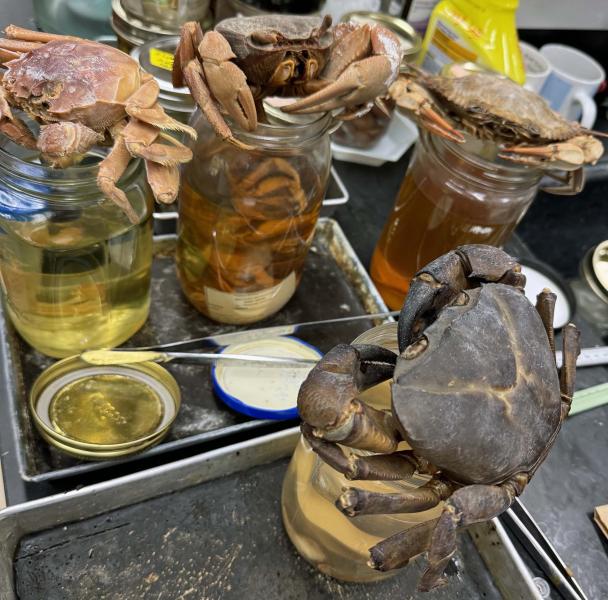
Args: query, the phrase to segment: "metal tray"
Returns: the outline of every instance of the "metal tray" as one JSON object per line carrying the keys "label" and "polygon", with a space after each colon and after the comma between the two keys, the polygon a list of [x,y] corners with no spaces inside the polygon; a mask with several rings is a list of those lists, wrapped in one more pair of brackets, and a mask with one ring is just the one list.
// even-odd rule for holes
{"label": "metal tray", "polygon": [[[12,507],[0,512],[0,596],[2,600],[109,598],[204,598],[208,600],[242,598],[271,600],[301,598],[356,600],[381,598],[385,600],[411,598],[423,564],[419,558],[392,578],[375,584],[344,584],[319,573],[296,554],[282,527],[280,505],[281,485],[287,463],[298,437],[297,427],[106,482]],[[470,528],[471,536],[459,536],[459,549],[447,570],[449,586],[424,595],[424,599],[540,599],[534,583],[499,522],[495,521]]]}
{"label": "metal tray", "polygon": [[[24,481],[39,482],[77,476],[121,463],[138,461],[189,446],[240,434],[257,435],[277,427],[276,422],[250,419],[228,409],[212,392],[209,367],[194,365],[168,365],[169,369],[177,380],[182,392],[182,405],[177,418],[168,435],[161,444],[141,454],[120,461],[86,462],[65,455],[48,445],[36,432],[27,409],[27,396],[34,379],[54,361],[35,351],[14,332],[4,315],[0,313],[0,362],[3,372],[0,378],[0,395],[7,404],[13,432],[12,447],[17,456],[19,473]],[[330,219],[320,219],[301,282],[292,300],[276,315],[251,327],[283,324],[386,311],[386,307],[338,224]],[[176,239],[171,236],[156,237],[156,250],[152,278],[152,306],[149,321],[127,344],[136,346],[167,342],[238,330],[236,326],[220,325],[205,318],[190,305],[182,294],[177,280],[172,255]],[[302,338],[325,352],[338,343],[351,340],[375,324],[370,321],[362,321],[316,329]]]}

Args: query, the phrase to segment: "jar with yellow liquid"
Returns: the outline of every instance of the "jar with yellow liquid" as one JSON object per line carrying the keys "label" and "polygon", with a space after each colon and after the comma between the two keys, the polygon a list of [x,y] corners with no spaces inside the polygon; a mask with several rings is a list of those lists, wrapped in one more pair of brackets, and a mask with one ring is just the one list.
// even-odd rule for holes
{"label": "jar with yellow liquid", "polygon": [[119,183],[139,217],[138,224],[132,224],[119,207],[102,195],[96,184],[97,164],[103,155],[90,154],[80,165],[62,169],[54,169],[40,164],[37,153],[16,145],[0,136],[0,280],[4,308],[17,332],[34,348],[52,357],[65,357],[89,349],[115,346],[125,341],[143,325],[149,312],[150,297],[149,293],[152,255],[152,196],[140,161],[132,161]]}
{"label": "jar with yellow liquid", "polygon": [[[368,566],[370,548],[384,539],[426,521],[438,518],[442,509],[442,504],[424,512],[383,515],[360,515],[355,518],[346,517],[334,505],[343,488],[352,486],[352,482],[322,461],[309,446],[305,439],[301,436],[283,482],[282,497],[282,510],[283,522],[287,533],[300,555],[323,573],[344,581],[357,582],[371,582],[394,576],[399,571],[379,572]],[[372,329],[359,336],[353,343],[379,345],[397,352],[397,323],[388,323]],[[375,492],[398,493],[423,485],[429,477],[415,476],[410,479],[397,481],[357,481],[357,487]],[[362,393],[360,398],[376,409],[390,410],[390,382],[386,381]],[[402,450],[409,448],[405,442],[398,447]],[[354,449],[344,448],[350,452]]]}

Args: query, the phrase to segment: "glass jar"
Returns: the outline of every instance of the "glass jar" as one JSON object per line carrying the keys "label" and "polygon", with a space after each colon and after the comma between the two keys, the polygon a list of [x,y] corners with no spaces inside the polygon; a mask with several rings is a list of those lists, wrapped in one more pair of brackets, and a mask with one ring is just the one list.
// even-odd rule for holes
{"label": "glass jar", "polygon": [[140,223],[133,225],[118,206],[102,195],[96,184],[97,166],[101,154],[87,156],[80,165],[64,169],[54,169],[39,164],[37,153],[24,149],[0,135],[0,281],[5,309],[16,330],[34,348],[52,357],[65,357],[89,349],[115,346],[125,341],[139,329],[148,317],[150,299],[149,290],[152,255],[152,197],[141,161],[133,160],[119,183],[140,218]]}
{"label": "glass jar", "polygon": [[[385,538],[429,520],[438,518],[442,509],[442,504],[432,509],[417,513],[405,513],[386,515],[360,515],[353,519],[344,515],[334,506],[344,487],[352,487],[353,483],[322,461],[310,447],[301,436],[287,471],[282,487],[282,513],[284,526],[289,537],[301,556],[323,573],[344,581],[359,582],[371,582],[394,576],[399,571],[379,572],[367,566],[370,548]],[[397,352],[397,323],[387,323],[364,332],[353,343],[376,344]],[[425,484],[430,478],[416,475],[410,479],[397,481],[355,481],[356,487],[376,492],[399,493]],[[386,381],[360,394],[360,399],[377,409],[390,410],[390,382]],[[404,442],[399,445],[400,450],[409,449],[408,445]],[[348,452],[354,452],[353,448],[344,448]]]}
{"label": "glass jar", "polygon": [[524,215],[536,194],[542,173],[540,169],[508,162],[495,158],[497,150],[495,145],[469,137],[464,144],[457,144],[421,130],[415,153],[402,184],[393,209],[384,227],[371,261],[371,276],[388,306],[394,310],[401,308],[412,277],[420,268],[439,256],[463,244],[485,244],[501,246]]}
{"label": "glass jar", "polygon": [[332,123],[331,115],[316,116],[303,123],[259,124],[254,132],[242,132],[231,121],[230,126],[237,139],[253,148],[247,151],[218,138],[199,110],[190,123],[198,131],[198,141],[193,144],[194,159],[184,167],[179,202],[177,269],[183,291],[193,305],[205,315],[219,322],[237,324],[251,323],[272,315],[284,306],[293,294],[300,279],[328,181],[330,162],[329,130]]}

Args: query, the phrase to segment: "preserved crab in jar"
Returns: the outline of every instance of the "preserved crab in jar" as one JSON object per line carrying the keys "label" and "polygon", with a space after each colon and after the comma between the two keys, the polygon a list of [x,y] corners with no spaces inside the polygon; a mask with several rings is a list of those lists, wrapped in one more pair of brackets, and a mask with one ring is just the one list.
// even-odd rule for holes
{"label": "preserved crab in jar", "polygon": [[332,122],[331,115],[308,117],[302,123],[276,124],[260,123],[254,132],[245,132],[231,122],[231,130],[241,143],[237,145],[218,138],[205,117],[199,111],[192,121],[199,135],[194,149],[194,160],[184,171],[179,200],[179,230],[177,266],[182,289],[192,304],[205,315],[219,322],[241,324],[258,321],[279,311],[292,296],[299,282],[324,195],[330,168],[329,128]]}

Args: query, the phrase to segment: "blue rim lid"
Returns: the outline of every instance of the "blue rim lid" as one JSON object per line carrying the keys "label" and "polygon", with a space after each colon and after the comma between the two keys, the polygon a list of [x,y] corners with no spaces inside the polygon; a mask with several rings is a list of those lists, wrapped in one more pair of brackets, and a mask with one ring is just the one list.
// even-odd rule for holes
{"label": "blue rim lid", "polygon": [[[287,409],[273,410],[253,406],[227,392],[221,385],[216,374],[217,362],[211,368],[212,386],[215,393],[227,406],[240,413],[256,419],[288,420],[298,418],[298,412],[297,405]],[[285,335],[287,336],[278,336],[283,339],[289,339],[312,350],[320,359],[324,355],[318,348],[296,337]],[[231,353],[230,345],[221,350],[220,354],[225,351]]]}

